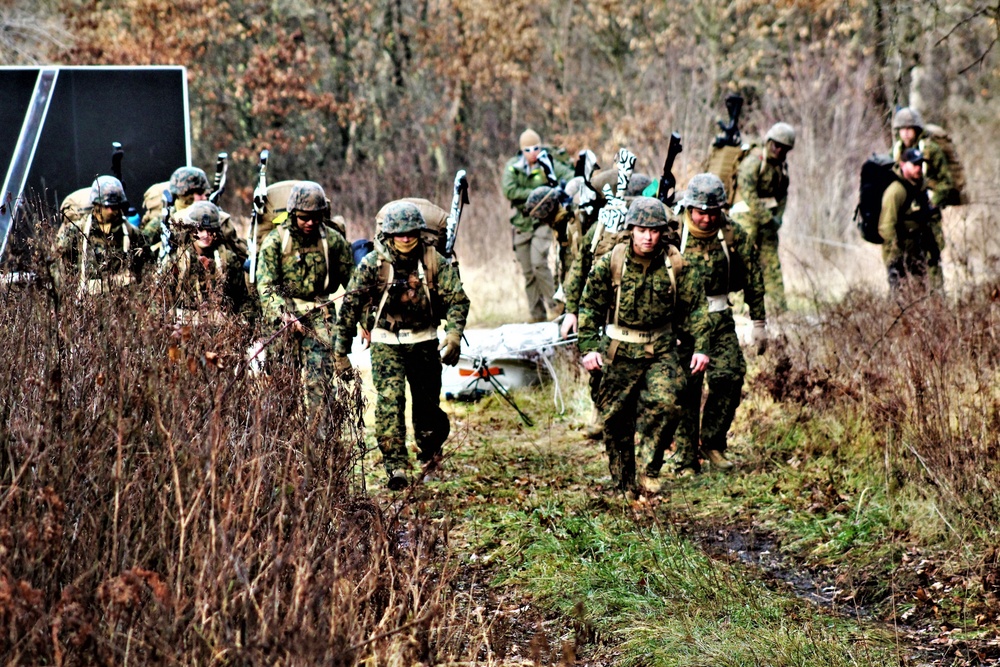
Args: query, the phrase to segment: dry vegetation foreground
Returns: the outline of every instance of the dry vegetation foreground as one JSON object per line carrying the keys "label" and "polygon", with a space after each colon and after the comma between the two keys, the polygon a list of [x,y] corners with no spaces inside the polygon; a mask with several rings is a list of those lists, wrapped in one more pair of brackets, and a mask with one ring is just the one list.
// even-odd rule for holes
{"label": "dry vegetation foreground", "polygon": [[777,323],[778,336],[766,357],[752,360],[746,400],[733,431],[738,470],[665,485],[661,492],[629,506],[610,491],[603,449],[579,434],[591,407],[571,353],[555,360],[567,410],[552,408],[551,384],[516,396],[537,425],[526,429],[511,409],[496,399],[450,405],[454,426],[443,465],[401,495],[383,490],[372,441],[363,435],[362,387],[349,383],[321,416],[301,414],[294,369],[272,362],[267,376],[250,376],[240,362],[252,334],[237,328],[174,327],[153,281],[138,295],[115,295],[82,303],[42,282],[0,291],[0,658],[6,664],[414,664],[761,665],[974,665],[1000,658],[1000,558],[996,550],[1000,472],[997,286],[985,283],[950,301],[915,295],[895,301],[860,291]]}

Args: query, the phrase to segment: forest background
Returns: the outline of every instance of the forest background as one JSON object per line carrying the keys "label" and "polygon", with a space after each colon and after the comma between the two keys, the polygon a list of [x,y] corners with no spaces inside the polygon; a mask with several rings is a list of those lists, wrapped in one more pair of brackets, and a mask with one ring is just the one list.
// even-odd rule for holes
{"label": "forest background", "polygon": [[967,170],[971,204],[947,215],[948,271],[952,282],[982,276],[998,254],[992,233],[1000,170],[1000,120],[996,108],[1000,3],[800,0],[716,2],[624,2],[613,0],[513,0],[504,4],[479,0],[346,0],[334,3],[305,0],[44,0],[9,0],[0,11],[0,59],[7,64],[182,64],[188,68],[195,165],[212,165],[216,151],[228,151],[232,162],[228,211],[248,214],[257,153],[264,147],[272,150],[272,178],[305,178],[321,182],[350,224],[351,237],[370,235],[375,212],[386,202],[402,196],[425,196],[447,205],[454,170],[468,169],[474,196],[458,247],[465,266],[506,267],[499,276],[517,278],[506,221],[510,210],[499,189],[499,172],[524,127],[538,128],[546,142],[575,152],[590,147],[607,166],[620,145],[638,154],[638,170],[658,175],[671,131],[682,133],[685,147],[675,170],[682,185],[703,167],[726,93],[739,91],[745,99],[744,138],[757,140],[774,121],[785,120],[798,130],[797,146],[789,157],[793,185],[782,240],[787,285],[803,294],[837,295],[856,280],[882,285],[878,248],[862,243],[852,221],[860,163],[874,150],[888,149],[892,108],[910,103],[951,132]]}

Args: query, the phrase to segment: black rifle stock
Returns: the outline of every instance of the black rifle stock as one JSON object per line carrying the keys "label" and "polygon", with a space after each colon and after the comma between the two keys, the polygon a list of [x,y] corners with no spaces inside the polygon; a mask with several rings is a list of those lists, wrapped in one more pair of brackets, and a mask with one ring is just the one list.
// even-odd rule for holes
{"label": "black rifle stock", "polygon": [[676,132],[672,132],[669,143],[667,156],[665,160],[656,197],[668,207],[674,206],[676,195],[676,180],[672,172],[673,166],[677,156],[683,151],[681,135]]}
{"label": "black rifle stock", "polygon": [[742,142],[741,134],[739,128],[739,120],[744,100],[739,94],[734,93],[727,96],[725,102],[729,118],[728,123],[723,121],[717,121],[722,133],[716,136],[714,143],[715,147],[720,148],[726,146],[740,146]]}

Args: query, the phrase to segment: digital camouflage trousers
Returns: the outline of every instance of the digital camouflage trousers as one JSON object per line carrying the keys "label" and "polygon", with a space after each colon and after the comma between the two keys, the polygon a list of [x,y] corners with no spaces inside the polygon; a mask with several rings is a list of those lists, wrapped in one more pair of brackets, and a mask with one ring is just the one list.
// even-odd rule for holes
{"label": "digital camouflage trousers", "polygon": [[[654,358],[630,359],[619,356],[605,364],[599,390],[598,405],[604,420],[604,441],[609,460],[609,468],[614,486],[627,491],[635,486],[636,467],[635,436],[639,417],[643,422],[642,437],[650,442],[643,448],[651,451],[669,446],[681,414],[681,400],[686,382],[685,373],[675,353]],[[694,452],[677,452],[678,467],[694,464]]]}
{"label": "digital camouflage trousers", "polygon": [[775,313],[787,310],[787,306],[781,266],[778,251],[779,245],[778,226],[773,220],[761,225],[758,230],[757,241],[757,247],[759,255],[759,262],[763,273],[765,288],[765,297],[768,303],[767,313]]}
{"label": "digital camouflage trousers", "polygon": [[[723,313],[714,313],[709,316],[717,319],[710,335],[709,355],[710,363],[705,373],[690,375],[683,400],[683,413],[675,439],[679,447],[697,452],[699,448],[703,452],[710,450],[725,451],[727,447],[727,434],[741,400],[742,390],[746,369],[746,361],[739,343],[731,313],[727,311]],[[703,401],[703,386],[707,386],[707,394]]]}
{"label": "digital camouflage trousers", "polygon": [[435,340],[408,345],[392,345],[377,343],[371,345],[372,376],[377,393],[375,420],[376,439],[381,450],[386,471],[391,475],[393,470],[408,468],[408,456],[405,443],[406,433],[405,420],[406,386],[409,382],[412,405],[412,420],[419,461],[428,462],[439,452],[450,431],[450,422],[439,404],[442,382],[442,365]]}

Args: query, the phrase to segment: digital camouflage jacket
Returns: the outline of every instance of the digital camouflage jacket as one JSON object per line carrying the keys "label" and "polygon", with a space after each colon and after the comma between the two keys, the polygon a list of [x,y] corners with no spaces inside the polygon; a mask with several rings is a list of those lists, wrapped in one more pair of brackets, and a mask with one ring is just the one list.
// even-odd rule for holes
{"label": "digital camouflage jacket", "polygon": [[[761,147],[750,152],[740,163],[737,178],[737,192],[736,203],[733,208],[734,218],[748,233],[751,243],[756,244],[758,228],[773,221],[780,229],[787,201],[789,182],[787,162],[781,164],[765,159],[766,147]],[[736,213],[741,207],[739,203],[742,198],[748,210],[741,213]]]}
{"label": "digital camouflage jacket", "polygon": [[[764,282],[756,248],[751,242],[748,233],[726,217],[722,230],[723,238],[716,234],[706,239],[701,239],[689,233],[682,232],[682,254],[687,265],[686,270],[703,288],[704,295],[721,296],[734,292],[743,291],[751,320],[765,320]],[[732,240],[731,246],[727,243],[728,256],[723,247],[723,241],[727,234]],[[724,231],[728,227],[728,234]]]}
{"label": "digital camouflage jacket", "polygon": [[261,244],[258,256],[257,285],[264,321],[276,326],[284,313],[300,313],[330,299],[340,286],[347,286],[354,270],[350,248],[345,238],[332,228],[320,224],[315,240],[306,239],[292,220],[286,220],[267,235]]}
{"label": "digital camouflage jacket", "polygon": [[[675,276],[676,293],[669,274],[670,265],[665,249],[650,259],[637,258],[630,243],[626,252],[621,280],[618,319],[618,325],[648,332],[671,324],[674,333],[659,338],[653,345],[653,354],[657,356],[671,352],[676,346],[677,335],[685,331],[694,341],[694,352],[707,354],[709,345],[708,334],[707,304],[698,282],[684,266]],[[607,253],[595,263],[585,286],[580,306],[578,348],[583,355],[595,350],[605,354],[611,341],[604,333],[604,326],[613,316],[616,299],[611,266],[612,253]],[[637,359],[646,357],[646,347],[643,343],[620,342],[614,355]]]}
{"label": "digital camouflage jacket", "polygon": [[[424,245],[422,240],[415,250],[405,256],[382,244],[362,259],[349,286],[341,308],[335,353],[345,355],[349,352],[359,324],[369,331],[376,327],[392,331],[403,329],[422,330],[438,327],[442,319],[446,320],[445,331],[461,334],[465,327],[470,305],[469,299],[465,293],[457,267],[450,264],[436,250],[427,249],[436,255],[437,266],[432,283],[424,266]],[[383,261],[392,265],[392,279],[388,286],[384,285]],[[378,322],[374,321],[378,310]]]}

